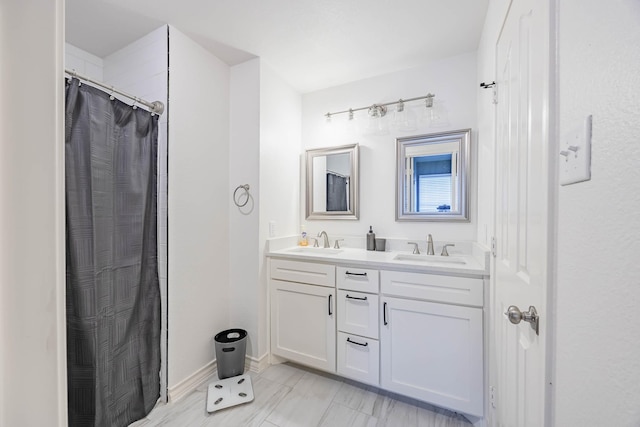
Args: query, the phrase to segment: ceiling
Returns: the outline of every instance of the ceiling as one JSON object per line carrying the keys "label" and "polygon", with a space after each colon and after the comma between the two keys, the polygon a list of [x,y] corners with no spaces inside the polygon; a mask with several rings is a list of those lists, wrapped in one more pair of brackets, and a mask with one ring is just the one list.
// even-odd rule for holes
{"label": "ceiling", "polygon": [[422,65],[430,61],[476,50],[481,32],[489,0],[203,0],[66,0],[66,41],[99,57],[105,57],[164,24],[171,24],[206,48],[229,65],[234,65],[259,56],[299,92],[305,93],[362,79]]}

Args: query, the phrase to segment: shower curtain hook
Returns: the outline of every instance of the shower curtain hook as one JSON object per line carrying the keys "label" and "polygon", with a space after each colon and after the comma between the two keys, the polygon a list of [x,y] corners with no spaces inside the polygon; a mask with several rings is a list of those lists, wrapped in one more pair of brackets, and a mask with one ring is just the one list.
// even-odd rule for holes
{"label": "shower curtain hook", "polygon": [[69,84],[71,84],[74,78],[77,78],[77,73],[75,69],[72,69],[69,73]]}
{"label": "shower curtain hook", "polygon": [[109,96],[110,94],[109,98],[112,102],[115,98],[113,94],[115,90],[113,85],[112,87],[111,85],[111,90]]}
{"label": "shower curtain hook", "polygon": [[137,109],[137,105],[136,105],[138,101],[138,98],[136,97],[134,97],[134,102],[132,106],[132,107],[135,111]]}

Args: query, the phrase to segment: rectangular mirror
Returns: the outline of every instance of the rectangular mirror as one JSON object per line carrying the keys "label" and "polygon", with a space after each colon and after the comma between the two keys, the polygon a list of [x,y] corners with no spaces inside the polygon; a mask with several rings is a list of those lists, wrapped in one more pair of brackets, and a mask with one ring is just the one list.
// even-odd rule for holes
{"label": "rectangular mirror", "polygon": [[306,219],[358,219],[358,144],[344,146],[309,150],[306,151]]}
{"label": "rectangular mirror", "polygon": [[400,138],[396,140],[397,171],[396,200],[396,221],[469,221],[468,210],[468,193],[467,195],[471,129]]}

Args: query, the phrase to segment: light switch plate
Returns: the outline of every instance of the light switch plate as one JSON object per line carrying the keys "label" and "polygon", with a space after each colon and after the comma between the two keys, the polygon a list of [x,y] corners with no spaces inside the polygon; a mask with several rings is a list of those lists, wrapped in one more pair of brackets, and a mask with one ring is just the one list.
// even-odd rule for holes
{"label": "light switch plate", "polygon": [[592,125],[592,116],[588,115],[582,124],[567,132],[563,137],[561,141],[559,168],[559,179],[562,186],[576,183],[586,181],[591,179],[591,147]]}

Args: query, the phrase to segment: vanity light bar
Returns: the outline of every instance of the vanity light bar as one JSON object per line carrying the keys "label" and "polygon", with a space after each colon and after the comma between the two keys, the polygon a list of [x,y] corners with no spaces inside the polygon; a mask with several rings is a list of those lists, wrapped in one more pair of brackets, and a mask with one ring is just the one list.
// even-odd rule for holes
{"label": "vanity light bar", "polygon": [[332,116],[340,114],[349,113],[349,119],[352,120],[354,111],[368,110],[369,115],[381,117],[385,115],[387,110],[386,106],[399,104],[400,106],[404,107],[404,103],[414,101],[425,99],[425,107],[430,109],[433,105],[433,99],[436,95],[429,93],[425,96],[417,97],[406,99],[400,99],[397,101],[378,104],[374,104],[370,106],[355,108],[349,108],[351,109],[335,112],[329,112],[325,114],[327,121],[330,121]]}

